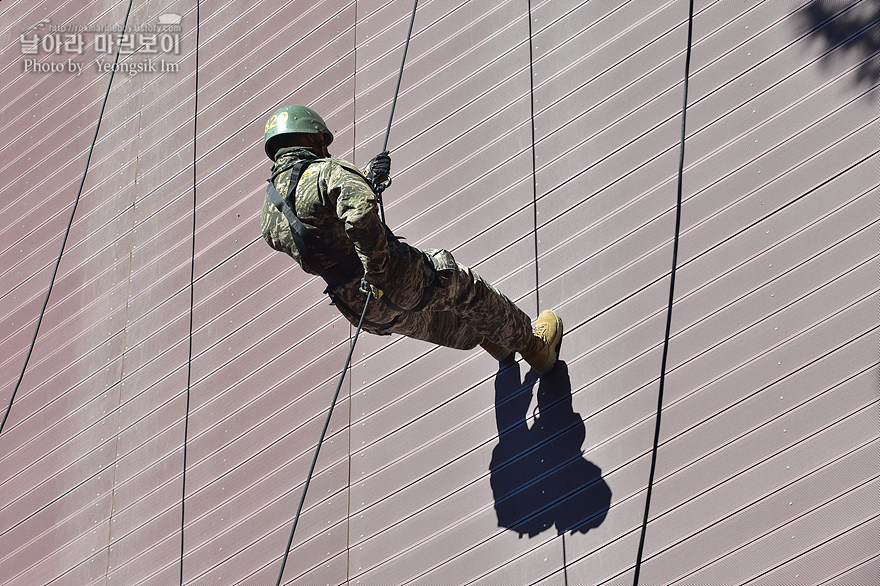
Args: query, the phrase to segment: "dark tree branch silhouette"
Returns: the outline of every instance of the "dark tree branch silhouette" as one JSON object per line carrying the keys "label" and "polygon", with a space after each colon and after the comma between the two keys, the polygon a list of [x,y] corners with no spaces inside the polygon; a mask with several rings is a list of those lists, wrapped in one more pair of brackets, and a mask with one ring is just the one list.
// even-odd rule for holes
{"label": "dark tree branch silhouette", "polygon": [[801,32],[809,34],[810,38],[821,44],[820,48],[823,53],[822,64],[829,69],[837,69],[843,66],[852,66],[857,64],[854,83],[867,88],[876,87],[880,81],[880,3],[875,0],[812,0],[797,15]]}

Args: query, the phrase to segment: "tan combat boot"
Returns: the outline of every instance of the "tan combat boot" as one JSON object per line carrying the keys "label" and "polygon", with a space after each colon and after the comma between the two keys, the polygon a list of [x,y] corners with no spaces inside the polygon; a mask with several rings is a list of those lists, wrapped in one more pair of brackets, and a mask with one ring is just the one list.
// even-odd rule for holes
{"label": "tan combat boot", "polygon": [[556,364],[563,333],[563,322],[555,312],[548,310],[541,312],[533,327],[533,334],[526,346],[520,353],[524,359],[538,374],[543,375],[551,371]]}
{"label": "tan combat boot", "polygon": [[502,347],[486,339],[484,339],[479,345],[490,354],[494,358],[500,362],[506,360],[512,353],[512,351]]}

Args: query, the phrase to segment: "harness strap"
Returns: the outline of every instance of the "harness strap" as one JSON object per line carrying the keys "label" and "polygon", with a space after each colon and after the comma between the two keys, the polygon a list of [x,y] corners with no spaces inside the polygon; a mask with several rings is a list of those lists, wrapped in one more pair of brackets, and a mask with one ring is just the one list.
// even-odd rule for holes
{"label": "harness strap", "polygon": [[[321,159],[299,160],[291,166],[280,169],[268,180],[267,193],[271,201],[284,216],[290,225],[294,243],[304,264],[316,271],[328,285],[324,292],[330,297],[332,302],[351,317],[357,318],[357,314],[340,299],[335,293],[340,286],[356,281],[363,277],[363,267],[358,256],[341,254],[334,248],[327,245],[316,235],[305,226],[295,213],[295,201],[290,201],[289,194],[295,195],[296,188],[306,168]],[[385,295],[379,299],[397,312],[420,311],[428,304],[437,285],[436,273],[430,266],[433,277],[415,307],[407,309],[401,308]],[[292,169],[287,194],[283,196],[274,185],[274,177],[290,168]],[[319,250],[336,264],[328,268],[324,267],[314,255]],[[401,240],[383,222],[386,238],[389,242]],[[388,324],[378,324],[365,319],[363,323],[369,327],[389,327],[396,319]]]}
{"label": "harness strap", "polygon": [[[295,198],[295,190],[304,171],[314,160],[301,160],[293,165],[289,185],[292,186],[284,196],[277,190],[270,179],[267,189],[267,193],[271,201],[284,216],[290,225],[295,245],[304,264],[319,274],[331,288],[357,280],[363,276],[363,268],[358,256],[340,254],[337,250],[327,245],[316,235],[304,225],[295,213],[295,205],[288,196],[293,193]],[[320,251],[334,262],[335,266],[325,267],[316,258],[315,251]]]}
{"label": "harness strap", "polygon": [[422,294],[417,304],[411,308],[403,308],[394,303],[387,295],[382,295],[379,299],[393,309],[400,312],[417,312],[423,310],[431,300],[435,290],[439,284],[437,272],[426,258],[424,261],[432,276],[429,282],[422,291]]}
{"label": "harness strap", "polygon": [[[351,320],[358,320],[358,313],[338,295],[338,288],[328,286],[324,292],[330,299],[332,305],[336,306],[338,310]],[[364,325],[371,329],[375,333],[389,330],[398,320],[400,316],[395,316],[390,322],[384,323],[380,323],[369,320],[364,316],[361,318]]]}

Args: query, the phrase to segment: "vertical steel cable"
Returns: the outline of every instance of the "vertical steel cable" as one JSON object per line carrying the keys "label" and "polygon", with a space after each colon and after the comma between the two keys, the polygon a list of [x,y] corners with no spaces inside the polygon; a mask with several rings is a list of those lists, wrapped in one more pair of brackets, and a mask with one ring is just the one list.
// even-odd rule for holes
{"label": "vertical steel cable", "polygon": [[661,364],[661,368],[651,463],[643,520],[634,574],[634,586],[638,586],[643,556],[646,533],[649,520],[651,499],[655,474],[660,431],[668,353],[674,297],[674,291],[680,231],[686,134],[686,121],[690,64],[692,43],[694,2],[690,0],[689,5],[688,27],[683,90],[683,98],[677,188],[676,215],[673,245],[673,250],[666,324]]}
{"label": "vertical steel cable", "polygon": [[196,0],[195,64],[194,83],[193,151],[192,176],[193,199],[192,204],[192,238],[190,288],[190,300],[187,375],[183,451],[180,538],[180,547],[179,582],[181,586],[184,582],[184,565],[185,543],[184,539],[185,517],[186,482],[188,431],[188,420],[190,409],[192,374],[193,342],[194,310],[194,281],[195,277],[196,231],[197,226],[196,217],[197,198],[196,193],[197,175],[196,162],[197,158],[196,143],[198,134],[197,123],[198,112],[199,66],[200,2]]}
{"label": "vertical steel cable", "polygon": [[418,0],[414,0],[407,36],[405,41],[403,53],[396,86],[394,94],[383,146],[383,151],[387,149],[394,113],[400,88],[405,63],[409,44],[411,37],[417,8]]}
{"label": "vertical steel cable", "polygon": [[528,12],[529,52],[530,92],[530,115],[531,137],[532,178],[533,212],[533,240],[535,259],[535,281],[536,303],[536,316],[540,309],[540,294],[539,289],[540,283],[538,263],[538,256],[539,252],[537,231],[538,227],[537,198],[537,190],[536,171],[537,167],[536,148],[535,111],[534,88],[534,65],[532,17],[532,9],[531,0],[527,1]]}
{"label": "vertical steel cable", "polygon": [[[117,43],[117,48],[113,66],[111,72],[92,141],[88,153],[85,167],[71,213],[69,221],[62,240],[61,249],[57,258],[43,305],[38,318],[33,337],[29,346],[21,372],[14,388],[0,425],[1,434],[12,408],[13,402],[21,384],[36,342],[42,321],[46,311],[67,241],[70,233],[76,210],[82,194],[91,159],[99,134],[100,127],[117,67],[120,53],[120,47],[121,43]],[[133,2],[130,0],[120,33],[120,41],[124,35]]]}

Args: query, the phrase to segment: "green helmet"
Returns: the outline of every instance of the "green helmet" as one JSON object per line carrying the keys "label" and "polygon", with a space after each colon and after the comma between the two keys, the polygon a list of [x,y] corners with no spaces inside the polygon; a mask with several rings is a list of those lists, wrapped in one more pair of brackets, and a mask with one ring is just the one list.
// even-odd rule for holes
{"label": "green helmet", "polygon": [[289,105],[279,109],[267,120],[264,132],[264,146],[267,156],[274,161],[274,156],[277,149],[270,143],[274,137],[293,133],[322,134],[325,138],[325,144],[329,145],[334,137],[327,127],[323,119],[311,108],[301,105]]}

